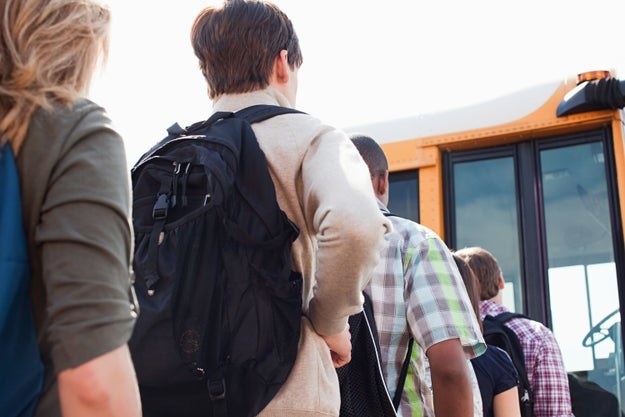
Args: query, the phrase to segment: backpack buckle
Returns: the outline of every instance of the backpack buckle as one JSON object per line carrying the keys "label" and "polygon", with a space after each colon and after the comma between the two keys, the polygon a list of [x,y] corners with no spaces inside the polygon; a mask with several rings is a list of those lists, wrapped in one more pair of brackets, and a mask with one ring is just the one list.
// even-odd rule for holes
{"label": "backpack buckle", "polygon": [[167,218],[168,206],[169,208],[169,202],[168,195],[164,193],[157,195],[157,200],[153,208],[152,218],[155,220],[159,220]]}
{"label": "backpack buckle", "polygon": [[213,380],[207,379],[207,386],[210,400],[213,401],[221,400],[225,399],[226,391],[225,382],[223,378],[217,380]]}

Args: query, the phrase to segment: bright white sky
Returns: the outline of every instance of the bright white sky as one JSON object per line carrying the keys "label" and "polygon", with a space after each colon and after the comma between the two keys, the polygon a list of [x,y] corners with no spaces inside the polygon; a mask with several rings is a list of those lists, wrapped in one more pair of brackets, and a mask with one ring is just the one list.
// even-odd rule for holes
{"label": "bright white sky", "polygon": [[[613,69],[621,79],[625,78],[625,1],[537,0],[506,1],[496,0],[314,0],[274,0],[293,21],[304,54],[304,64],[300,71],[297,107],[341,128],[461,107],[490,99],[531,86],[566,78],[584,70]],[[165,135],[165,129],[175,122],[185,125],[210,116],[211,105],[189,41],[190,26],[195,16],[210,0],[155,1],[105,0],[111,7],[114,18],[112,43],[108,65],[92,87],[92,98],[107,109],[125,140],[130,166],[146,150]]]}

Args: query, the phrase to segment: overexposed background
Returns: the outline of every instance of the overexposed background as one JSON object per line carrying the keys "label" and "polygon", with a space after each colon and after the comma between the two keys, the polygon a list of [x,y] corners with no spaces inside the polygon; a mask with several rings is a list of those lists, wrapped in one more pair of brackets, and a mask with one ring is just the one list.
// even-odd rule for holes
{"label": "overexposed background", "polygon": [[[293,21],[302,47],[304,62],[299,75],[298,107],[338,127],[344,128],[460,107],[487,100],[535,85],[567,78],[580,72],[601,69],[613,70],[620,78],[625,79],[625,1],[538,0],[508,1],[486,0],[385,0],[274,0]],[[114,16],[111,50],[108,63],[92,87],[92,98],[107,109],[125,140],[130,166],[153,144],[165,135],[165,129],[173,123],[188,124],[210,116],[211,105],[189,41],[190,28],[195,15],[212,1],[187,0],[173,1],[106,0]]]}

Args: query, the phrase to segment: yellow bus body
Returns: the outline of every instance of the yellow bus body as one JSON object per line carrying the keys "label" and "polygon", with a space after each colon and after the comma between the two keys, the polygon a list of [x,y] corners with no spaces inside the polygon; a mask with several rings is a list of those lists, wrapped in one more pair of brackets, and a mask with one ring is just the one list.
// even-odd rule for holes
{"label": "yellow bus body", "polygon": [[[481,148],[532,139],[538,140],[556,135],[572,133],[610,125],[613,135],[619,195],[625,195],[625,167],[623,111],[619,109],[593,111],[557,117],[556,109],[568,93],[576,87],[576,78],[572,77],[559,83],[550,83],[472,106],[419,116],[408,119],[390,121],[351,129],[370,134],[380,141],[389,161],[389,170],[393,172],[415,169],[419,169],[419,190],[420,222],[436,231],[439,235],[444,236],[443,194],[441,156],[443,151]],[[621,218],[625,218],[625,204],[621,204]],[[410,133],[410,127],[414,127],[414,133]]]}

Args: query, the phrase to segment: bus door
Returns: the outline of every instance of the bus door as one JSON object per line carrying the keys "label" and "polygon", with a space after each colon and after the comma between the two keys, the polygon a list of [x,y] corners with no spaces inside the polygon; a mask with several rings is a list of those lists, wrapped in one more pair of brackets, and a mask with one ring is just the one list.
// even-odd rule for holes
{"label": "bus door", "polygon": [[445,240],[450,248],[457,249],[469,246],[481,246],[492,252],[500,263],[506,284],[503,301],[511,310],[526,313],[550,327],[558,340],[567,370],[570,374],[599,385],[616,396],[621,407],[625,402],[625,370],[621,335],[619,277],[625,277],[623,258],[622,227],[619,211],[611,131],[607,128],[487,148],[443,152],[443,180],[445,200]]}

